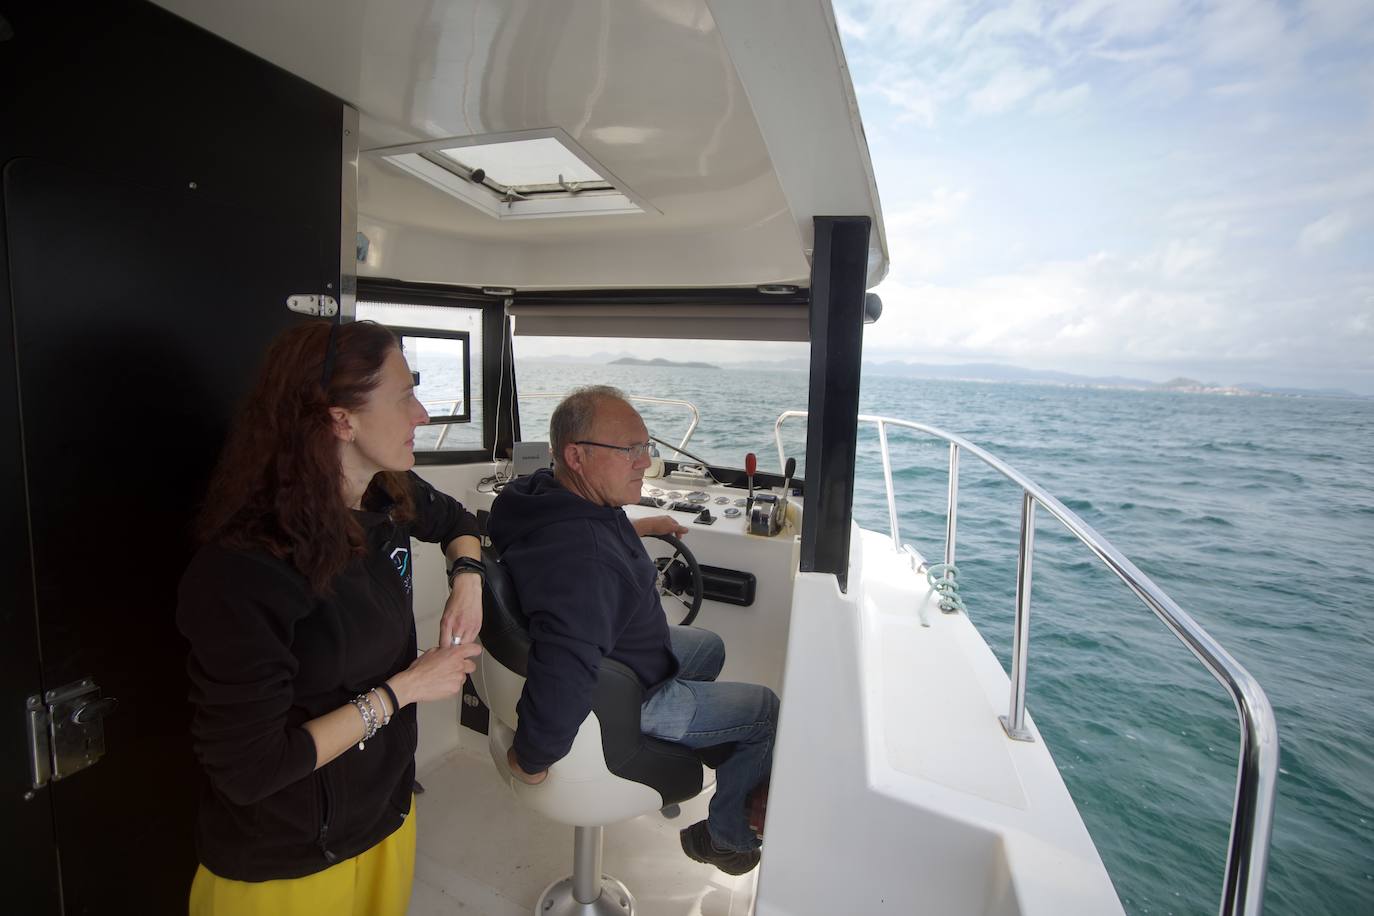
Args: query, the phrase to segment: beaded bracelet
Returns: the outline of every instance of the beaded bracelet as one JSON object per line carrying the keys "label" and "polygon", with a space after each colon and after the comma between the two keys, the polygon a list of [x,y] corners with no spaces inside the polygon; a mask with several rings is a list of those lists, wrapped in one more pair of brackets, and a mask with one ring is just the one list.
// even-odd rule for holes
{"label": "beaded bracelet", "polygon": [[359,694],[352,702],[359,712],[363,720],[364,726],[364,734],[358,745],[359,750],[364,750],[366,741],[374,737],[380,727],[376,712],[365,694]]}
{"label": "beaded bracelet", "polygon": [[377,707],[381,710],[383,726],[388,725],[394,713],[388,713],[386,705],[378,688],[374,687],[368,691],[368,695],[375,695],[377,699]]}

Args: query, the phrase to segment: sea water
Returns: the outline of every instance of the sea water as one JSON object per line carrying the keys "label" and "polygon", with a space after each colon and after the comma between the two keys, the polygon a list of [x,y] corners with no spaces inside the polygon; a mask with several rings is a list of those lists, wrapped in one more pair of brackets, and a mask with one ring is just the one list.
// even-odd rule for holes
{"label": "sea water", "polygon": [[[864,375],[860,411],[926,423],[971,439],[1039,483],[1111,541],[1213,635],[1262,684],[1277,714],[1283,755],[1265,906],[1272,914],[1374,913],[1374,475],[1374,401],[1252,397],[926,380]],[[1135,914],[1212,914],[1217,911],[1235,782],[1239,734],[1233,705],[1219,685],[1136,597],[1043,510],[1036,531],[1027,703],[1075,799],[1128,912]],[[523,437],[544,438],[553,401],[523,396],[594,383],[614,384],[629,393],[679,398],[696,404],[702,419],[687,448],[712,463],[740,467],[751,450],[766,471],[779,468],[773,422],[784,409],[807,409],[805,372],[522,363],[519,370]],[[1006,667],[1012,640],[1020,490],[967,454],[961,460],[957,555],[963,593],[972,619]],[[901,538],[935,561],[943,557],[948,446],[919,434],[889,430]],[[854,515],[861,526],[887,533],[889,518],[875,430],[866,426],[860,434]],[[644,405],[651,433],[676,443],[691,418],[684,408]],[[804,474],[804,419],[783,425],[784,443]]]}

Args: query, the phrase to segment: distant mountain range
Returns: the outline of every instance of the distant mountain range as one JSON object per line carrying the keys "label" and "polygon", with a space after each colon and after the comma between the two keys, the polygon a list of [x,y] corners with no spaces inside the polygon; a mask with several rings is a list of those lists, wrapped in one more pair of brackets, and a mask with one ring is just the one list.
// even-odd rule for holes
{"label": "distant mountain range", "polygon": [[1271,386],[1255,383],[1224,384],[1179,377],[1162,383],[1122,376],[1087,376],[1052,370],[1040,370],[989,363],[937,365],[888,361],[863,363],[865,371],[883,375],[894,375],[919,378],[1045,384],[1085,387],[1118,388],[1243,396],[1267,395],[1273,396],[1346,398],[1362,399],[1366,396],[1342,389],[1311,389]]}
{"label": "distant mountain range", "polygon": [[719,369],[719,366],[704,362],[687,361],[683,362],[666,360],[661,358],[645,359],[630,357],[622,357],[610,361],[608,365],[626,365],[705,369]]}
{"label": "distant mountain range", "polygon": [[[1186,378],[1175,378],[1163,383],[1123,376],[1090,376],[1052,370],[1039,370],[994,363],[938,364],[892,361],[864,361],[864,371],[872,374],[927,379],[1018,383],[1216,394],[1239,396],[1252,395],[1368,399],[1368,396],[1342,389],[1311,389],[1244,382],[1229,385]],[[733,361],[714,364],[638,358],[625,352],[613,353],[600,352],[590,355],[538,360],[584,364],[641,365],[692,368],[781,370],[806,371],[810,368],[808,358],[801,357],[777,360]]]}

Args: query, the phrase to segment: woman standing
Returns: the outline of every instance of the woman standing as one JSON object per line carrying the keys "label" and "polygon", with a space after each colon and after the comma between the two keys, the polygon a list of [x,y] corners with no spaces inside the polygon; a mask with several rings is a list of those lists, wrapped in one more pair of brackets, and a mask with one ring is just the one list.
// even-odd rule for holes
{"label": "woman standing", "polygon": [[[415,830],[411,809],[417,729],[414,703],[454,696],[474,666],[482,603],[479,570],[480,549],[473,514],[412,474],[414,432],[427,418],[398,342],[389,330],[368,321],[333,326],[322,322],[293,327],[274,341],[256,385],[232,428],[198,522],[203,544],[181,580],[177,623],[189,641],[195,751],[208,777],[196,827],[199,861],[189,900],[191,914],[405,914],[413,877]],[[454,567],[439,647],[416,657],[410,537],[441,544]]]}

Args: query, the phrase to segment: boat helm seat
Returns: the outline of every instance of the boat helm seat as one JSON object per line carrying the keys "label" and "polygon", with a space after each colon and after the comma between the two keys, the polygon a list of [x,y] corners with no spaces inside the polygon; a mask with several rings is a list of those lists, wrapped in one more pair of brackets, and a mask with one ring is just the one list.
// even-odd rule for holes
{"label": "boat helm seat", "polygon": [[[478,678],[473,679],[491,713],[487,742],[495,766],[523,804],[550,819],[575,827],[574,874],[548,886],[534,912],[548,916],[563,913],[633,913],[633,897],[621,882],[600,872],[603,826],[661,810],[671,811],[678,804],[694,797],[714,781],[703,768],[703,758],[691,749],[644,735],[640,730],[640,712],[645,693],[637,676],[627,666],[606,657],[601,661],[591,710],[580,726],[569,753],[550,767],[545,781],[532,787],[510,774],[507,758],[518,720],[516,707],[524,686],[530,643],[528,624],[508,569],[490,548],[483,548],[484,566],[482,645]],[[709,750],[705,757],[716,762]]]}

